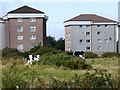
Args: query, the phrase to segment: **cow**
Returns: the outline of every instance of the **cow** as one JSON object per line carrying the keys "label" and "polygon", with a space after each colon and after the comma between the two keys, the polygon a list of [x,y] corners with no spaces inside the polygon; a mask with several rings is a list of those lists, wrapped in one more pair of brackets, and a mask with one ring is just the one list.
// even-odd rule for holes
{"label": "cow", "polygon": [[38,61],[40,59],[40,55],[27,55],[24,59],[24,60],[28,60],[27,66],[30,62],[32,65],[32,61]]}
{"label": "cow", "polygon": [[85,59],[84,54],[84,52],[82,51],[80,52],[73,52],[73,56],[77,56],[78,58],[78,56],[84,59]]}

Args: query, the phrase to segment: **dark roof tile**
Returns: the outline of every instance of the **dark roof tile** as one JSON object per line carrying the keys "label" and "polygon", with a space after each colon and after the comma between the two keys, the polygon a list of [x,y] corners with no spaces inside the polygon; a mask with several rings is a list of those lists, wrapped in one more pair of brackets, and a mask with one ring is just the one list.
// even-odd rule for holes
{"label": "dark roof tile", "polygon": [[80,15],[75,17],[64,22],[73,21],[86,21],[99,22],[116,22],[116,21],[106,18],[93,14],[82,14]]}
{"label": "dark roof tile", "polygon": [[33,8],[27,6],[23,6],[23,7],[18,8],[12,11],[8,12],[8,14],[11,13],[43,13],[44,15],[44,12],[37,10]]}

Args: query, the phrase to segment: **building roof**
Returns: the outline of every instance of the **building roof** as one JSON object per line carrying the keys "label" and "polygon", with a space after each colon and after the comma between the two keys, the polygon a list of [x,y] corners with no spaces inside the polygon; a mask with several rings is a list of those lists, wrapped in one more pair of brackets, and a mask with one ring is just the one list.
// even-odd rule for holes
{"label": "building roof", "polygon": [[44,14],[44,12],[40,11],[30,7],[26,6],[22,6],[22,7],[16,9],[9,12],[8,11],[8,15],[10,13],[40,13]]}
{"label": "building roof", "polygon": [[73,21],[86,21],[99,22],[116,22],[116,21],[106,18],[104,18],[104,17],[93,14],[82,14],[80,15],[75,17],[64,22]]}

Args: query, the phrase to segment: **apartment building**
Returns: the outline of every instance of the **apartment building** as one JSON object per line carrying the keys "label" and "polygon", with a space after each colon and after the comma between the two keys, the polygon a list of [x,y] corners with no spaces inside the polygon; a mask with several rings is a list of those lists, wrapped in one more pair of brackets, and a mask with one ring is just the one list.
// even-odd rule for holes
{"label": "apartment building", "polygon": [[41,43],[41,45],[44,45],[46,40],[45,41],[46,37],[46,22],[48,18],[48,16],[46,16],[44,12],[41,11],[27,6],[23,6],[23,7],[18,8],[9,12],[3,17],[5,25],[5,39],[6,47],[16,48],[20,51],[22,52],[27,51],[28,51],[36,45],[38,45],[38,43]]}
{"label": "apartment building", "polygon": [[120,22],[118,25],[118,51],[120,54]]}
{"label": "apartment building", "polygon": [[0,18],[0,50],[4,49],[5,47],[5,31],[4,22],[2,18]]}
{"label": "apartment building", "polygon": [[73,51],[71,52],[80,51],[93,52],[99,55],[100,55],[105,52],[116,52],[116,25],[117,25],[116,21],[109,19],[93,14],[82,14],[80,15],[75,17],[64,22],[65,26],[65,51]]}

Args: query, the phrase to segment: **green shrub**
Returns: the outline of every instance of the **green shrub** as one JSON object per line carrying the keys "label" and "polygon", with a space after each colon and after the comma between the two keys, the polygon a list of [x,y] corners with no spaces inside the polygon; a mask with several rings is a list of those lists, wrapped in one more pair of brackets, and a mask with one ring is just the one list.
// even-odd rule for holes
{"label": "green shrub", "polygon": [[111,73],[107,73],[107,71],[105,70],[95,70],[95,72],[91,74],[88,72],[87,72],[84,74],[80,76],[79,77],[76,73],[75,76],[71,79],[70,79],[67,81],[63,80],[65,81],[56,80],[55,78],[51,78],[50,83],[51,88],[117,88],[118,86],[118,82],[116,82],[117,80],[111,78]]}
{"label": "green shrub", "polygon": [[91,58],[98,58],[98,55],[92,52],[85,52],[85,57],[86,59]]}
{"label": "green shrub", "polygon": [[45,65],[49,65],[64,66],[66,68],[78,70],[79,69],[91,69],[92,68],[91,65],[86,64],[84,59],[83,59],[79,57],[74,57],[70,55],[64,54],[66,53],[54,54],[50,53],[49,56],[46,52],[46,54],[42,55],[40,60],[39,63],[40,65],[41,63]]}
{"label": "green shrub", "polygon": [[44,46],[39,49],[34,53],[32,53],[38,55],[36,54],[41,55],[48,53],[46,54],[50,53],[55,54],[63,52],[61,50],[57,50],[57,49],[50,47],[46,47]]}
{"label": "green shrub", "polygon": [[115,52],[107,52],[105,53],[104,53],[100,56],[103,58],[111,58],[116,57],[120,57],[120,54]]}
{"label": "green shrub", "polygon": [[81,69],[91,69],[93,67],[89,65],[84,62],[83,62],[80,60],[69,60],[65,62],[64,63],[64,67],[65,67],[76,70]]}
{"label": "green shrub", "polygon": [[18,49],[12,48],[6,48],[2,50],[2,57],[5,58],[13,58],[14,59],[23,58],[22,53],[17,50]]}

